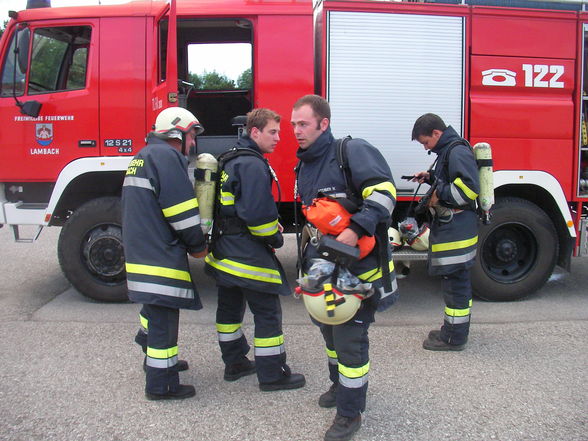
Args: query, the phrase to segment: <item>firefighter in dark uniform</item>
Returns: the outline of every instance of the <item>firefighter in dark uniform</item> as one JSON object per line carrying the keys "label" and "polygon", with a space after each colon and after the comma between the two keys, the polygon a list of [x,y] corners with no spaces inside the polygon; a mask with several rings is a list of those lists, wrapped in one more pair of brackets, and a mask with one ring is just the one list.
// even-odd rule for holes
{"label": "firefighter in dark uniform", "polygon": [[[349,267],[350,272],[365,282],[371,282],[376,289],[374,295],[362,301],[361,306],[355,315],[347,322],[337,325],[331,325],[315,322],[319,326],[325,342],[330,378],[333,384],[319,399],[319,405],[326,408],[337,407],[337,413],[332,425],[325,434],[325,441],[349,440],[361,425],[361,413],[365,410],[369,369],[370,371],[368,329],[375,318],[375,311],[387,309],[397,298],[396,283],[391,251],[387,238],[382,238],[369,254]],[[299,99],[294,105],[291,122],[299,147],[296,155],[300,161],[297,185],[302,204],[307,206],[322,195],[337,197],[347,192],[346,181],[337,159],[337,143],[330,130],[330,106],[321,96],[308,95]],[[386,231],[396,202],[396,191],[390,170],[384,158],[377,149],[362,139],[350,139],[347,144],[347,153],[352,185],[361,197],[360,209],[352,215],[350,225],[337,236],[337,240],[351,246],[356,246],[358,239],[364,236],[375,236],[379,225]],[[312,258],[319,257],[315,246],[309,244],[304,247],[302,270],[307,273]],[[384,259],[379,258],[383,249]]]}
{"label": "firefighter in dark uniform", "polygon": [[[263,154],[273,152],[279,140],[280,116],[269,109],[255,109],[247,115],[246,132],[237,142],[235,148],[227,153],[233,157],[224,163],[223,156],[219,157],[220,188],[214,222],[211,249],[205,260],[207,273],[215,278],[218,286],[218,305],[216,323],[219,344],[225,365],[224,380],[233,381],[257,371],[260,390],[267,391],[301,388],[306,383],[303,374],[292,373],[286,363],[286,354],[282,329],[282,313],[279,295],[290,295],[290,289],[283,271],[273,249],[283,246],[282,228],[278,221],[278,213],[272,193],[272,178],[273,172]],[[254,336],[254,364],[246,356],[250,348],[242,329],[242,324],[246,303],[253,314],[255,327]]]}
{"label": "firefighter in dark uniform", "polygon": [[441,275],[444,280],[444,292],[445,308],[444,323],[440,330],[432,330],[423,344],[423,349],[439,351],[456,351],[463,350],[468,339],[472,301],[470,270],[474,263],[478,238],[477,232],[478,218],[476,211],[476,200],[480,188],[477,164],[472,150],[467,141],[463,140],[451,126],[447,126],[439,116],[428,113],[416,119],[412,133],[412,139],[422,144],[427,151],[437,154],[437,159],[433,170],[416,173],[413,181],[425,182],[432,185],[431,197],[428,205],[433,215],[429,240],[428,269],[430,275]]}
{"label": "firefighter in dark uniform", "polygon": [[186,109],[173,107],[163,110],[157,117],[153,132],[148,135],[147,144],[130,163],[125,178],[122,192],[123,238],[125,253],[128,291],[130,300],[143,304],[140,314],[141,327],[135,341],[143,346],[146,354],[144,365],[146,373],[146,397],[151,400],[188,398],[196,394],[193,386],[180,384],[178,371],[188,369],[187,362],[178,359],[178,337],[179,309],[201,309],[202,305],[190,274],[187,254],[197,257],[204,257],[207,251],[205,239],[201,227],[197,200],[187,173],[188,162],[185,156],[195,142],[195,137],[204,130],[196,118]]}

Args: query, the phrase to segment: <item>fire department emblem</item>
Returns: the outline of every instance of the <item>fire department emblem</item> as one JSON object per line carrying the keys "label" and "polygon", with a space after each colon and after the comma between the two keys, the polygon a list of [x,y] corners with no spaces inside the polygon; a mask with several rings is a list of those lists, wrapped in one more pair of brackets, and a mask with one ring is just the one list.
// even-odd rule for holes
{"label": "fire department emblem", "polygon": [[47,124],[36,124],[35,136],[37,143],[43,146],[47,146],[51,144],[53,140],[53,124],[49,123]]}

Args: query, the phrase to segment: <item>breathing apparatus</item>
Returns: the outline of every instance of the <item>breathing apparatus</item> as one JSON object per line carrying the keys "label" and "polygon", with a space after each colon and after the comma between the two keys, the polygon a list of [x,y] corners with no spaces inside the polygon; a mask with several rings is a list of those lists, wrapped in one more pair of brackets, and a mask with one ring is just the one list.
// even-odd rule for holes
{"label": "breathing apparatus", "polygon": [[473,149],[475,157],[479,170],[479,175],[480,191],[477,199],[478,207],[482,212],[482,219],[485,224],[490,223],[490,211],[494,203],[493,165],[491,146],[487,143],[482,142],[474,145]]}
{"label": "breathing apparatus", "polygon": [[218,162],[214,156],[208,153],[203,153],[198,155],[196,160],[194,174],[195,179],[194,188],[199,207],[200,217],[200,223],[204,234],[208,233],[212,226],[214,213],[214,209],[218,168]]}

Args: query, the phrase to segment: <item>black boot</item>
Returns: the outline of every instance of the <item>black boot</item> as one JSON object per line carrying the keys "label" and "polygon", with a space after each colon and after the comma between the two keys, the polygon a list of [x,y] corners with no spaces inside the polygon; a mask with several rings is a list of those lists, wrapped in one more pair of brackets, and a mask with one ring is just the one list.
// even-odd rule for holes
{"label": "black boot", "polygon": [[326,441],[349,441],[361,426],[361,413],[354,418],[350,417],[345,417],[337,414],[331,427],[326,431],[324,439]]}
{"label": "black boot", "polygon": [[321,395],[320,395],[318,403],[320,407],[325,408],[332,408],[336,406],[336,400],[337,390],[338,384],[333,383],[327,391]]}
{"label": "black boot", "polygon": [[145,391],[146,398],[149,400],[164,400],[183,399],[193,397],[195,394],[195,390],[194,386],[190,385],[180,385],[173,391],[168,391],[167,393],[161,394],[150,393]]}
{"label": "black boot", "polygon": [[262,391],[270,391],[285,390],[301,388],[305,385],[305,377],[301,374],[293,373],[288,376],[284,376],[279,380],[269,383],[260,383],[259,386]]}
{"label": "black boot", "polygon": [[440,336],[440,330],[438,334],[432,330],[428,337],[423,343],[423,348],[427,350],[436,351],[462,351],[465,347],[465,343],[456,345],[448,343],[442,340]]}
{"label": "black boot", "polygon": [[224,381],[235,381],[244,376],[250,375],[256,372],[255,362],[253,362],[246,358],[242,361],[225,366],[224,375]]}
{"label": "black boot", "polygon": [[[176,364],[176,367],[178,372],[185,371],[189,369],[189,365],[187,361],[185,360],[178,360]],[[144,372],[146,372],[147,367],[146,364],[146,358],[144,358],[143,367]]]}

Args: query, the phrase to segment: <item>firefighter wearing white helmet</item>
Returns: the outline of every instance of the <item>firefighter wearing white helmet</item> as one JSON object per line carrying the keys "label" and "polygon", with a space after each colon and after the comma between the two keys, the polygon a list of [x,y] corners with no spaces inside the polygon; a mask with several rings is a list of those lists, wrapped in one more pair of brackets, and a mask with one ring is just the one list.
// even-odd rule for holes
{"label": "firefighter wearing white helmet", "polygon": [[180,384],[178,372],[189,368],[187,362],[178,358],[178,335],[179,309],[201,310],[202,306],[189,270],[187,253],[195,257],[204,257],[207,251],[206,242],[201,228],[198,204],[188,174],[188,161],[183,153],[195,145],[196,134],[202,132],[202,127],[192,113],[180,108],[169,108],[159,113],[153,132],[148,135],[147,143],[129,163],[122,190],[122,220],[128,291],[129,299],[134,302],[143,304],[140,314],[141,325],[135,339],[145,352],[144,365],[146,376],[145,395],[150,400],[189,398],[195,394],[194,386]]}

